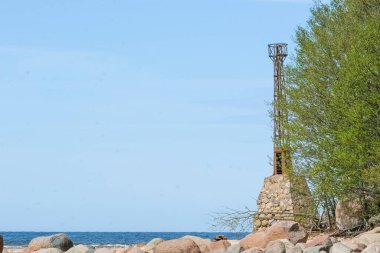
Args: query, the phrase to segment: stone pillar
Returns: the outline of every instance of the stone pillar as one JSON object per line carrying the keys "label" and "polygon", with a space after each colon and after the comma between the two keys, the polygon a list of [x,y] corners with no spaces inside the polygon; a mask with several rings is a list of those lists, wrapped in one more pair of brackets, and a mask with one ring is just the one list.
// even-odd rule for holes
{"label": "stone pillar", "polygon": [[261,189],[259,196],[257,200],[258,210],[254,218],[254,230],[257,231],[269,226],[276,221],[283,220],[289,220],[296,221],[307,227],[310,223],[310,216],[313,212],[313,205],[310,191],[304,178],[292,178],[292,181],[288,176],[281,174],[276,175],[265,178],[263,187]]}

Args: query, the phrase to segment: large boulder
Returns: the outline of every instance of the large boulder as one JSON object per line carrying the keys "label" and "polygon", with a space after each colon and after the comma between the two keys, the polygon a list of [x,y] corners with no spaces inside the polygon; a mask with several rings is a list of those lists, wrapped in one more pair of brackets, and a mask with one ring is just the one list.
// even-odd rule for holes
{"label": "large boulder", "polygon": [[95,252],[93,253],[115,253],[116,251],[116,249],[108,248],[100,247],[102,248],[96,248]]}
{"label": "large boulder", "polygon": [[153,252],[156,253],[201,253],[201,252],[197,244],[192,240],[188,238],[179,238],[181,239],[177,239],[165,241],[161,243],[155,248]]}
{"label": "large boulder", "polygon": [[33,253],[62,253],[64,252],[60,249],[56,248],[42,248],[38,250]]}
{"label": "large boulder", "polygon": [[163,240],[165,239],[159,238],[155,238],[153,239],[147,243],[144,247],[141,248],[142,250],[147,252],[152,250],[159,244],[165,241]]}
{"label": "large boulder", "polygon": [[204,253],[225,253],[229,246],[230,248],[231,244],[231,243],[226,240],[223,239],[218,241],[212,242],[205,247]]}
{"label": "large boulder", "polygon": [[254,248],[265,248],[269,241],[267,235],[265,231],[258,231],[260,232],[255,232],[248,235],[240,241],[240,244],[243,248],[248,249],[256,247]]}
{"label": "large boulder", "polygon": [[330,248],[334,245],[333,244],[330,238],[328,238],[321,244],[317,246],[311,247],[306,247],[303,252],[306,253],[316,253],[324,251],[325,252],[329,252]]}
{"label": "large boulder", "polygon": [[350,199],[348,199],[339,201],[336,207],[335,214],[336,220],[336,224],[340,230],[346,230],[350,229],[363,225],[363,217],[362,219],[363,208],[359,202],[359,201],[354,198]]}
{"label": "large boulder", "polygon": [[115,251],[115,253],[125,253],[129,251],[132,247],[133,246],[127,245],[124,247],[116,248]]}
{"label": "large boulder", "polygon": [[288,250],[286,250],[286,253],[303,253],[303,249],[302,248],[300,245],[297,245],[293,247]]}
{"label": "large boulder", "polygon": [[264,253],[284,253],[286,252],[286,248],[284,243],[282,241],[278,240],[277,241],[273,241],[269,243],[264,251]]}
{"label": "large boulder", "polygon": [[374,243],[380,243],[380,233],[365,233],[358,236],[359,237],[354,238],[352,242],[359,245],[362,244],[367,246]]}
{"label": "large boulder", "polygon": [[138,247],[132,247],[131,249],[126,252],[131,253],[144,253],[148,251],[145,251]]}
{"label": "large boulder", "polygon": [[347,246],[342,243],[338,242],[339,243],[335,243],[331,248],[329,252],[332,253],[351,253],[354,251],[349,247]]}
{"label": "large boulder", "polygon": [[243,248],[248,249],[253,247],[264,248],[268,245],[269,242],[274,241],[280,239],[287,239],[293,244],[301,243],[305,243],[308,237],[306,230],[298,223],[293,221],[282,221],[274,224],[266,231],[255,232],[249,235],[242,239],[240,243]]}
{"label": "large boulder", "polygon": [[324,244],[330,237],[328,234],[320,234],[318,235],[309,242],[307,243],[306,244],[307,247],[312,247]]}
{"label": "large boulder", "polygon": [[254,247],[252,248],[251,248],[242,252],[243,253],[263,253],[263,249],[255,247]]}
{"label": "large boulder", "polygon": [[276,223],[269,228],[267,232],[269,241],[272,241],[278,239],[288,239],[291,243],[295,244],[300,243],[306,243],[308,237],[308,233],[306,231],[299,223],[292,221],[282,221]]}
{"label": "large boulder", "polygon": [[206,250],[207,245],[211,243],[211,240],[209,239],[201,238],[201,237],[186,235],[188,236],[184,236],[183,238],[187,238],[192,240],[196,243],[199,248],[201,252],[204,252],[205,248]]}
{"label": "large boulder", "polygon": [[64,234],[53,234],[55,235],[37,237],[31,240],[28,246],[29,250],[34,251],[45,248],[57,248],[63,250],[61,251],[66,251],[72,247],[73,247],[73,242]]}
{"label": "large boulder", "polygon": [[361,252],[363,253],[380,253],[380,243],[374,243],[372,244],[371,244],[366,248]]}
{"label": "large boulder", "polygon": [[78,245],[77,245],[71,248],[67,251],[65,252],[68,253],[94,253],[95,249],[93,246],[89,246],[80,244]]}
{"label": "large boulder", "polygon": [[226,251],[226,253],[240,253],[244,251],[244,248],[239,244],[241,243],[236,243],[234,244],[233,244],[229,247],[228,248]]}

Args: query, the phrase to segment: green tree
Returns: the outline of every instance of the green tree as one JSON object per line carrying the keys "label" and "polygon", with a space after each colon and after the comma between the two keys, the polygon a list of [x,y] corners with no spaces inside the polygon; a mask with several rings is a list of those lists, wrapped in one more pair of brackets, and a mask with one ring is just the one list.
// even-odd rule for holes
{"label": "green tree", "polygon": [[354,194],[365,205],[364,218],[376,210],[371,210],[367,204],[370,197],[375,202],[380,199],[380,0],[334,0],[329,4],[322,4],[317,2],[311,11],[311,16],[306,27],[299,27],[296,32],[295,41],[297,45],[295,55],[286,69],[287,83],[287,100],[285,104],[289,114],[289,121],[286,127],[289,135],[289,147],[292,151],[293,173],[304,176],[310,181],[315,198],[332,216],[336,200]]}

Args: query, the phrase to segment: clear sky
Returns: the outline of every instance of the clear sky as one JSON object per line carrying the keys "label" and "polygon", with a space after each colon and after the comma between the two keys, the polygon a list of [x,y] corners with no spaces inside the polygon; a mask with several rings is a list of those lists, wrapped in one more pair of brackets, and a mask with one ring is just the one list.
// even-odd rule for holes
{"label": "clear sky", "polygon": [[239,209],[245,206],[255,209],[257,197],[264,178],[272,173],[269,163],[272,155],[271,124],[268,113],[273,91],[272,63],[267,54],[267,43],[288,42],[290,52],[294,50],[293,36],[297,25],[305,25],[312,0],[55,0],[1,0],[0,5],[0,105],[1,231],[210,231],[210,215],[227,207]]}

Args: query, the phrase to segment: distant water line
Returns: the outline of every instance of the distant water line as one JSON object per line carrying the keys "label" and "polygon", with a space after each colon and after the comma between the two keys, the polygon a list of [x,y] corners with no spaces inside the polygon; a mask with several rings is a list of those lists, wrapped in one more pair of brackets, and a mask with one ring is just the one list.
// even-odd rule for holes
{"label": "distant water line", "polygon": [[[114,245],[119,246],[136,244],[142,242],[148,242],[152,239],[157,238],[162,238],[166,240],[174,239],[189,235],[212,239],[217,235],[224,234],[228,239],[237,240],[241,239],[249,233],[245,232],[63,232],[76,244],[95,245],[93,246],[102,245],[106,245],[110,246]],[[45,236],[55,234],[61,232],[0,232],[4,239],[4,245],[9,246],[13,246],[28,245],[33,238],[40,236]]]}

